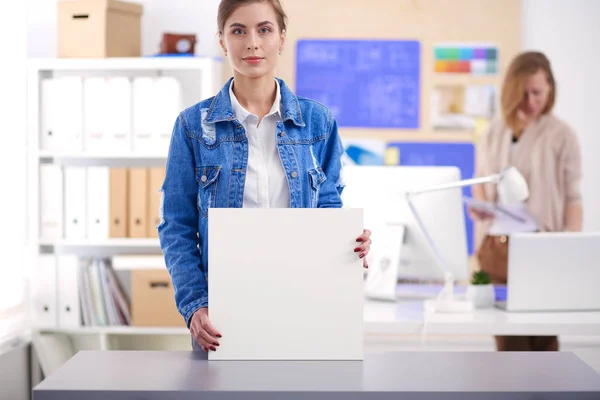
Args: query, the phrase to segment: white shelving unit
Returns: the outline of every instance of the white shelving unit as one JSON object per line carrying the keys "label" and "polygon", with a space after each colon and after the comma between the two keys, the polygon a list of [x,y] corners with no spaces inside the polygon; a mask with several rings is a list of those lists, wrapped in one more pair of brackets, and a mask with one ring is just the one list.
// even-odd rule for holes
{"label": "white shelving unit", "polygon": [[[148,57],[144,58],[79,59],[31,59],[28,65],[28,200],[28,212],[27,232],[29,247],[34,254],[29,254],[32,264],[37,265],[38,257],[49,254],[108,257],[114,255],[139,254],[161,254],[159,243],[157,238],[110,238],[97,240],[85,239],[46,239],[40,237],[40,208],[42,201],[40,187],[41,182],[40,165],[49,164],[64,166],[151,167],[165,166],[168,148],[157,151],[116,151],[105,150],[91,151],[62,149],[50,150],[41,148],[42,118],[42,79],[72,76],[91,77],[103,76],[150,77],[170,76],[176,78],[182,85],[181,97],[183,109],[216,94],[223,83],[222,72],[222,61],[216,58],[184,57]],[[37,343],[49,343],[53,346],[60,342],[50,337],[68,337],[75,351],[82,348],[113,349],[142,348],[159,348],[176,349],[189,348],[189,331],[184,327],[137,327],[133,326],[71,327],[51,326],[35,327],[37,322],[33,321],[33,335],[38,338]]]}

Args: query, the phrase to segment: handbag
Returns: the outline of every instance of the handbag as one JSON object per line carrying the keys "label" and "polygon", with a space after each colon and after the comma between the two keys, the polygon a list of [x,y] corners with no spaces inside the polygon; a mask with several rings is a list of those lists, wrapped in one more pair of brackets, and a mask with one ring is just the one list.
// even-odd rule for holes
{"label": "handbag", "polygon": [[492,283],[499,284],[507,284],[508,255],[509,237],[507,236],[494,236],[488,235],[485,236],[477,253],[477,257],[480,269],[485,272],[490,276]]}

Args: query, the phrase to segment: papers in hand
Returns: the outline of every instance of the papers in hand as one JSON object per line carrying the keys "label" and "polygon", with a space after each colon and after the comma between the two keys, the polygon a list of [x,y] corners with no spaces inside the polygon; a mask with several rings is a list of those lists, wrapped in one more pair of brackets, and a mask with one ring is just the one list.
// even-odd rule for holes
{"label": "papers in hand", "polygon": [[467,206],[475,210],[490,214],[495,217],[499,217],[498,214],[500,214],[506,217],[515,221],[523,224],[527,222],[526,218],[521,216],[516,213],[512,212],[506,208],[496,205],[496,204],[483,201],[468,196],[464,196],[463,200]]}
{"label": "papers in hand", "polygon": [[502,206],[465,196],[462,200],[471,208],[492,215],[493,222],[487,234],[496,235],[507,235],[518,232],[532,232],[538,230],[538,224],[533,216],[529,212],[526,203]]}

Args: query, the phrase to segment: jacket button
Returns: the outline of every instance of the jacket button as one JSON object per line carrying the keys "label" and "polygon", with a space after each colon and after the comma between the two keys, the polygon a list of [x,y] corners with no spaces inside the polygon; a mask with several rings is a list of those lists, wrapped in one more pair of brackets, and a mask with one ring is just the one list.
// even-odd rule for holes
{"label": "jacket button", "polygon": [[280,136],[281,137],[285,137],[286,136],[286,132],[285,131],[281,131]]}
{"label": "jacket button", "polygon": [[296,178],[298,175],[299,174],[295,171],[293,171],[291,175],[292,178]]}
{"label": "jacket button", "polygon": [[207,181],[207,177],[208,176],[204,175],[201,177],[201,182],[205,183]]}

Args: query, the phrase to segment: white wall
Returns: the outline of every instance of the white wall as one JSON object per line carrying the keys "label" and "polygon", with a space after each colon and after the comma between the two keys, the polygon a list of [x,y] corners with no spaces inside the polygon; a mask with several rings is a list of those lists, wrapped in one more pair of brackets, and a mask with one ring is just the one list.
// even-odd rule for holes
{"label": "white wall", "polygon": [[[197,34],[196,55],[221,56],[217,43],[217,28],[216,17],[219,0],[132,0],[144,5],[144,13],[142,17],[142,55],[149,55],[158,53],[162,32]],[[56,57],[56,28],[57,0],[26,0],[28,16],[28,56],[33,57]]]}
{"label": "white wall", "polygon": [[600,0],[523,0],[522,17],[522,45],[525,50],[535,49],[544,52],[551,61],[557,83],[557,101],[555,112],[572,126],[578,135],[582,150],[583,174],[582,189],[584,201],[584,231],[600,231],[600,65],[600,24],[597,20],[600,16]]}
{"label": "white wall", "polygon": [[26,60],[26,23],[25,8],[21,2],[3,3],[3,8],[0,14],[0,37],[6,38],[0,58],[0,125],[2,129],[0,136],[0,179],[1,185],[0,204],[2,227],[0,231],[0,347],[9,335],[14,336],[13,325],[21,316],[17,307],[24,302],[24,261],[26,230],[26,136],[26,98],[25,94],[26,80],[25,64]]}

